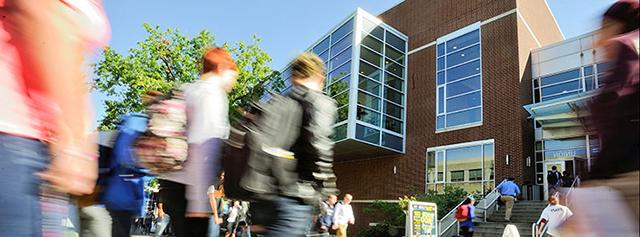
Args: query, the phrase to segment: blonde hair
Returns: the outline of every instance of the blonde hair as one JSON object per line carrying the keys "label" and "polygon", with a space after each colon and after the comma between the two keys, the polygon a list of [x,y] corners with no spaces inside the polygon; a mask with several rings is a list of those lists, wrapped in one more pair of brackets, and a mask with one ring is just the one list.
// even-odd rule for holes
{"label": "blonde hair", "polygon": [[313,53],[309,52],[304,52],[297,56],[293,61],[291,66],[292,72],[292,76],[295,78],[302,79],[307,78],[313,76],[319,75],[323,76],[325,73],[325,67],[324,63],[320,57]]}

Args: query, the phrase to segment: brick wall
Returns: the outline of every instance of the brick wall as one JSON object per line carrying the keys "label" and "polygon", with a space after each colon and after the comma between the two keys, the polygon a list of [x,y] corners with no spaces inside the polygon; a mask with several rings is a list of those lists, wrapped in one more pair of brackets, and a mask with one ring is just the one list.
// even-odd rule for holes
{"label": "brick wall", "polygon": [[[435,76],[435,47],[429,47],[410,55],[408,62],[406,137],[406,154],[382,157],[374,157],[364,160],[336,163],[334,168],[338,178],[338,187],[343,192],[352,193],[356,200],[395,199],[411,191],[425,191],[425,170],[426,148],[489,139],[495,139],[495,163],[496,181],[508,177],[515,177],[517,182],[534,181],[533,168],[534,160],[531,167],[526,167],[526,157],[533,157],[533,125],[522,106],[531,102],[531,76],[529,60],[529,49],[536,46],[534,40],[525,36],[518,17],[515,13],[481,26],[483,85],[483,126],[435,134],[436,89]],[[379,16],[383,21],[409,36],[409,51],[434,41],[439,37],[476,22],[485,20],[516,8],[516,0],[454,1],[426,0],[407,0]],[[362,228],[372,219],[360,212],[367,205],[360,204],[353,207],[360,219],[366,219],[365,223],[360,222],[354,230]],[[545,36],[545,41],[554,38],[555,31],[550,31],[551,36]],[[510,163],[506,164],[506,155],[510,156]]]}

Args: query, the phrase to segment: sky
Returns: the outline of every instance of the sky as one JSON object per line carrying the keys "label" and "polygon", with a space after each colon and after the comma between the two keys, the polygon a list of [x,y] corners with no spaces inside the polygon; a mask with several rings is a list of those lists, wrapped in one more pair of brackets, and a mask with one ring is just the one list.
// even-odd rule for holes
{"label": "sky", "polygon": [[[254,34],[263,39],[260,45],[273,59],[270,66],[275,69],[280,69],[297,54],[305,50],[334,26],[355,11],[359,7],[375,15],[379,14],[401,2],[401,0],[326,0],[319,1],[305,0],[187,0],[181,1],[159,0],[109,0],[103,1],[112,29],[112,37],[109,45],[120,53],[126,53],[129,48],[136,47],[136,42],[146,37],[142,24],[146,22],[166,28],[179,28],[184,34],[192,35],[204,29],[209,30],[216,38],[216,42],[226,42],[249,41]],[[547,0],[548,4],[553,12],[560,27],[566,38],[571,38],[597,29],[602,14],[614,0]],[[98,119],[104,116],[103,102],[105,95],[95,92],[91,95]]]}

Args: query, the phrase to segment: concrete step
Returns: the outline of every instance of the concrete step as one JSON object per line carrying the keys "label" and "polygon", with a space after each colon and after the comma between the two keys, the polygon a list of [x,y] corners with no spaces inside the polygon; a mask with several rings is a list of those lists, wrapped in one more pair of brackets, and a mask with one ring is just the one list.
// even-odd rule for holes
{"label": "concrete step", "polygon": [[502,235],[507,224],[514,224],[522,236],[526,236],[526,234],[530,233],[531,229],[531,223],[521,223],[513,222],[509,223],[503,222],[504,223],[496,222],[488,222],[484,223],[478,223],[475,230],[474,236],[489,236],[494,237]]}

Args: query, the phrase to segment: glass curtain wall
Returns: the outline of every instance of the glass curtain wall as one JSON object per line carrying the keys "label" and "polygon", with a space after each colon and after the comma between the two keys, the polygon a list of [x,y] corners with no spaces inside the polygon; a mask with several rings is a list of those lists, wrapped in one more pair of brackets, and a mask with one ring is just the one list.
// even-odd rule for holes
{"label": "glass curtain wall", "polygon": [[576,94],[591,91],[601,87],[604,83],[608,74],[609,63],[599,63],[576,68],[546,76],[534,78],[533,82],[534,94],[534,103],[537,103],[565,97]]}
{"label": "glass curtain wall", "polygon": [[437,40],[436,53],[436,117],[436,130],[443,130],[476,125],[482,122],[482,84],[480,26],[479,24],[474,24],[442,37]]}
{"label": "glass curtain wall", "polygon": [[[353,139],[368,144],[403,153],[405,144],[404,137],[405,129],[407,37],[379,20],[365,11],[358,9],[355,14],[346,19],[308,49],[316,54],[326,62],[327,71],[325,93],[335,99],[338,107],[338,114],[336,119],[334,141],[338,142],[348,139]],[[284,81],[285,86],[281,93],[287,93],[292,87],[290,69],[288,65],[282,72],[281,77]],[[266,93],[261,100],[266,101],[271,97]],[[269,89],[272,85],[268,84],[265,88]]]}
{"label": "glass curtain wall", "polygon": [[427,153],[427,189],[432,190],[443,191],[446,186],[455,186],[460,187],[471,193],[485,194],[491,191],[495,186],[495,180],[494,176],[495,172],[495,160],[494,145],[492,141],[485,141],[483,142],[475,142],[469,145],[453,145],[442,148],[429,149]]}
{"label": "glass curtain wall", "polygon": [[361,21],[360,43],[358,69],[358,83],[357,98],[355,139],[361,140],[398,151],[404,151],[404,137],[406,58],[407,45],[405,39],[364,16]]}

